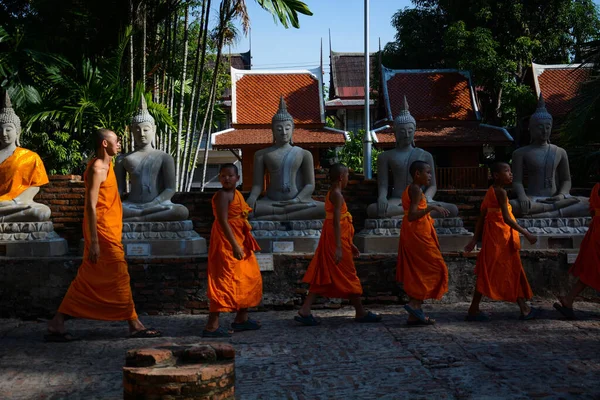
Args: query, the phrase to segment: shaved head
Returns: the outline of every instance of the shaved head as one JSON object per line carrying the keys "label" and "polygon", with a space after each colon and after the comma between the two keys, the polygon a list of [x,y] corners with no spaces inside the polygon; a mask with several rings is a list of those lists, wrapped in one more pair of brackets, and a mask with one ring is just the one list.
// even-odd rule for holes
{"label": "shaved head", "polygon": [[338,181],[344,172],[348,171],[348,167],[341,163],[336,163],[331,166],[329,170],[329,175],[331,183],[332,182]]}
{"label": "shaved head", "polygon": [[427,162],[419,160],[415,161],[410,165],[409,172],[413,180],[417,171],[421,172],[425,170],[427,168],[426,167],[430,166]]}
{"label": "shaved head", "polygon": [[503,162],[499,161],[498,162],[494,162],[490,167],[491,174],[498,173],[502,172],[502,169],[507,166],[511,167],[510,166],[507,162]]}
{"label": "shaved head", "polygon": [[116,136],[116,135],[112,130],[104,128],[100,128],[95,131],[96,146],[96,150],[102,147],[102,144],[104,140],[106,140],[110,139],[112,135]]}

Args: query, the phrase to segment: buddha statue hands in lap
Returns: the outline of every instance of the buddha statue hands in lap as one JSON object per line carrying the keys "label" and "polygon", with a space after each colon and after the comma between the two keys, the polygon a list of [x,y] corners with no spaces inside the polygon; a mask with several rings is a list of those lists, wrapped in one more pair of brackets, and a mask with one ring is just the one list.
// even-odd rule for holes
{"label": "buddha statue hands in lap", "polygon": [[[294,127],[293,118],[287,111],[283,96],[280,100],[279,109],[272,119],[272,128],[274,143],[271,147],[257,151],[254,158],[253,168],[253,185],[247,202],[253,210],[252,219],[281,221],[292,220],[323,219],[325,215],[324,203],[313,200],[311,196],[315,187],[314,166],[312,154],[308,151],[291,144]],[[264,175],[267,170],[271,178],[265,196],[258,199],[263,190]]]}
{"label": "buddha statue hands in lap", "polygon": [[[132,119],[131,128],[134,139],[135,150],[127,155],[120,156],[117,160],[115,167],[119,188],[123,202],[123,221],[130,222],[178,221],[187,219],[189,212],[187,208],[181,205],[172,203],[171,199],[176,191],[175,164],[172,156],[163,151],[154,148],[156,133],[156,127],[154,119],[147,110],[146,101],[142,95],[139,111]],[[130,184],[128,193],[126,186],[126,177],[128,173]]]}
{"label": "buddha statue hands in lap", "polygon": [[[433,171],[435,171],[433,156],[428,152],[415,146],[414,139],[416,128],[416,120],[410,114],[406,97],[404,97],[404,103],[401,111],[394,121],[394,132],[396,140],[396,148],[381,153],[378,157],[377,164],[378,201],[368,206],[367,213],[370,218],[389,218],[402,216],[405,211],[402,206],[402,193],[412,181],[410,173],[410,165],[415,161],[423,161],[430,165]],[[458,208],[453,204],[435,201],[433,198],[437,191],[435,173],[432,173],[431,185],[423,189],[428,204],[446,208],[450,213],[447,217],[458,217]],[[388,199],[389,176],[390,170],[393,178],[393,191]],[[443,218],[444,216],[434,211],[430,215],[435,218]]]}
{"label": "buddha statue hands in lap", "polygon": [[8,93],[4,93],[0,107],[0,222],[38,222],[50,220],[51,211],[49,207],[43,204],[36,203],[33,199],[39,191],[39,187],[49,182],[42,160],[35,152],[19,147],[19,140],[21,132],[20,119],[13,110]]}
{"label": "buddha statue hands in lap", "polygon": [[[546,109],[543,97],[540,93],[537,110],[530,118],[529,127],[531,143],[527,146],[518,149],[513,152],[513,163],[512,168],[514,175],[512,186],[517,198],[510,201],[515,216],[520,217],[550,218],[555,217],[584,217],[589,215],[589,199],[585,197],[576,197],[569,194],[571,187],[571,180],[568,157],[564,149],[550,143],[549,139],[552,129],[553,119]],[[527,170],[527,188],[524,187],[523,178]]]}

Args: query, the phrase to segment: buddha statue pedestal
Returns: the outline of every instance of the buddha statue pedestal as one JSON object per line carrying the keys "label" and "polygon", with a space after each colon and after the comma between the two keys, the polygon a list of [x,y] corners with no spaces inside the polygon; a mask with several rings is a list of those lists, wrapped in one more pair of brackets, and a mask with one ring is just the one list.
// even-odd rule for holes
{"label": "buddha statue pedestal", "polygon": [[[398,251],[400,231],[403,218],[390,218],[386,219],[365,219],[365,228],[355,235],[354,243],[362,253],[395,253]],[[473,233],[464,228],[462,218],[444,218],[434,219],[434,223],[442,252],[452,252],[463,251],[464,247],[473,238]]]}
{"label": "buddha statue pedestal", "polygon": [[288,252],[311,253],[315,252],[320,238],[323,225],[323,220],[305,220],[281,221],[251,220],[252,232],[260,247],[262,253]]}
{"label": "buddha statue pedestal", "polygon": [[0,223],[0,256],[17,257],[52,257],[65,255],[68,251],[68,245],[66,240],[62,238],[54,231],[52,222],[46,221],[44,222],[16,222]]}
{"label": "buddha statue pedestal", "polygon": [[184,221],[146,222],[124,222],[122,240],[126,256],[183,256],[203,254],[207,252],[206,240],[193,230],[193,223],[189,219]]}
{"label": "buddha statue pedestal", "polygon": [[579,249],[591,221],[591,217],[565,218],[560,218],[518,218],[517,223],[532,234],[537,236],[538,240],[535,244],[531,244],[521,235],[521,249],[534,249],[538,250],[547,249]]}

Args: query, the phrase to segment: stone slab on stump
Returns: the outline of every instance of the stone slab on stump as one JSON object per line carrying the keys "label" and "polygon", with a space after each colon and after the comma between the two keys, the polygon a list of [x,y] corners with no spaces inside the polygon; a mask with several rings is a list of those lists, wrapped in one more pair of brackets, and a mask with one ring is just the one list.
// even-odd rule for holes
{"label": "stone slab on stump", "polygon": [[[402,223],[402,218],[390,218],[386,219],[365,219],[365,228],[355,235],[354,243],[362,253],[394,253],[398,252],[400,231]],[[473,233],[464,228],[462,218],[445,218],[443,219],[434,219],[434,223],[442,252],[451,252],[462,251],[465,246],[473,238]]]}
{"label": "stone slab on stump", "polygon": [[[122,243],[127,257],[168,256],[190,256],[203,254],[207,253],[207,249],[206,240],[197,233],[193,228],[193,222],[189,220],[183,221],[147,222],[123,222]],[[80,253],[83,253],[84,244],[82,239],[80,246]]]}
{"label": "stone slab on stump", "polygon": [[253,235],[259,244],[262,253],[314,253],[318,245],[323,225],[323,220],[271,221],[255,220],[250,222]]}
{"label": "stone slab on stump", "polygon": [[125,367],[123,369],[123,385],[124,389],[123,398],[127,400],[139,399],[200,400],[217,400],[234,399],[235,383],[235,351],[232,345],[215,342],[206,344],[200,343],[193,345],[177,345],[168,343],[150,348],[131,350],[127,352]]}
{"label": "stone slab on stump", "polygon": [[22,222],[0,223],[0,255],[10,257],[52,257],[65,255],[68,251],[68,245],[66,240],[59,237],[54,230],[52,221],[44,222]]}
{"label": "stone slab on stump", "polygon": [[521,218],[517,219],[517,223],[529,232],[537,237],[538,241],[532,245],[521,235],[521,241],[522,249],[531,249],[540,250],[551,249],[578,250],[591,222],[592,217],[580,217],[578,218]]}

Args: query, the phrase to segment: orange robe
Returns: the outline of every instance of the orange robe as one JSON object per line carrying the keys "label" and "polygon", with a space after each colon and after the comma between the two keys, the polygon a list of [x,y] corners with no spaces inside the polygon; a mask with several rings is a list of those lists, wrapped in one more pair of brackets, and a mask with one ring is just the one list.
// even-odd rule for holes
{"label": "orange robe", "polygon": [[[247,219],[251,209],[245,201],[241,193],[235,189],[233,200],[229,203],[228,216],[228,222],[235,238],[244,251],[245,258],[241,260],[234,258],[233,249],[224,232],[218,220],[213,223],[211,232],[208,259],[208,286],[207,295],[210,300],[209,312],[233,312],[243,308],[254,307],[261,303],[262,295],[262,277],[254,252],[261,249],[251,233],[251,227]],[[213,213],[217,220],[217,215],[215,200],[216,194],[212,200]]]}
{"label": "orange robe", "polygon": [[[529,299],[534,297],[522,266],[519,252],[520,248],[520,235],[504,222],[503,216],[493,186],[488,189],[481,208],[487,210],[484,223],[482,243],[482,247],[477,259],[475,274],[477,275],[476,290],[490,299],[514,302],[519,298]],[[507,199],[508,214],[514,219],[511,206]]]}
{"label": "orange robe", "polygon": [[582,283],[593,288],[597,291],[600,291],[600,182],[594,186],[590,199],[590,208],[594,210],[593,218],[588,230],[581,244],[579,253],[575,263],[569,271],[572,275],[579,278]]}
{"label": "orange robe", "polygon": [[[448,290],[448,270],[441,253],[437,236],[434,226],[433,218],[428,214],[414,221],[409,221],[408,216],[411,202],[409,194],[409,185],[402,194],[402,205],[405,211],[401,228],[397,262],[396,281],[403,283],[404,292],[410,297],[417,300],[440,299]],[[427,200],[421,191],[421,199],[418,205],[418,210],[427,209]]]}
{"label": "orange robe", "polygon": [[9,201],[14,199],[30,187],[38,187],[47,184],[49,181],[42,161],[38,154],[29,150],[23,148],[17,147],[12,155],[0,164],[0,201]]}
{"label": "orange robe", "polygon": [[100,249],[100,254],[95,265],[88,261],[88,254],[90,243],[90,238],[87,229],[87,220],[88,216],[84,214],[83,224],[85,247],[82,263],[78,270],[78,274],[72,283],[58,311],[71,316],[99,320],[131,320],[137,318],[131,290],[128,269],[121,240],[122,230],[122,206],[118,191],[116,177],[111,163],[106,180],[100,186],[98,200],[96,208],[97,220],[97,230]]}
{"label": "orange robe", "polygon": [[362,295],[362,287],[356,272],[352,250],[354,231],[351,216],[344,201],[341,208],[340,228],[342,249],[342,258],[338,264],[335,263],[336,244],[333,218],[334,206],[327,193],[325,206],[326,216],[316,252],[302,281],[310,284],[309,291],[328,298],[340,298],[347,299],[351,295]]}

